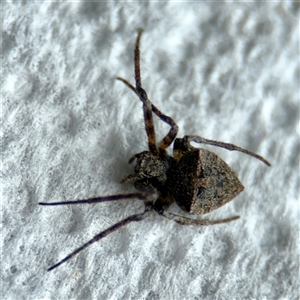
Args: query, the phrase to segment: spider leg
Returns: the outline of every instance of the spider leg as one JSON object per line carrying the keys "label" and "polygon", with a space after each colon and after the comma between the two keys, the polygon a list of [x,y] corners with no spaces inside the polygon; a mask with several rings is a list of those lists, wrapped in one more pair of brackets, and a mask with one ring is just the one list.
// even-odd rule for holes
{"label": "spider leg", "polygon": [[205,226],[217,224],[230,222],[239,218],[239,216],[235,216],[230,218],[218,220],[198,219],[194,219],[168,212],[168,209],[173,202],[174,202],[174,198],[169,196],[160,196],[156,202],[154,203],[153,208],[158,214],[168,219],[176,222],[182,225],[188,225]]}
{"label": "spider leg", "polygon": [[140,71],[140,51],[139,46],[140,48],[140,42],[141,36],[143,32],[143,29],[139,29],[138,31],[138,35],[136,41],[134,55],[134,66],[135,74],[136,86],[142,87]]}
{"label": "spider leg", "polygon": [[168,116],[164,114],[160,111],[154,106],[152,105],[153,106],[152,109],[155,114],[163,121],[166,123],[171,127],[167,135],[163,138],[159,144],[158,148],[160,153],[164,153],[166,152],[166,148],[168,148],[174,140],[178,132],[178,126],[171,117]]}
{"label": "spider leg", "polygon": [[259,155],[255,153],[237,146],[233,144],[227,143],[211,140],[209,140],[199,136],[189,135],[191,136],[184,136],[183,139],[188,143],[193,142],[205,144],[215,146],[224,148],[230,151],[238,151],[247,154],[256,158],[260,160],[268,166],[272,166],[271,165],[266,159]]}
{"label": "spider leg", "polygon": [[126,218],[110,227],[96,235],[90,240],[86,243],[81,246],[68,255],[63,259],[48,269],[47,271],[51,271],[70,259],[77,254],[92,244],[96,242],[115,231],[124,226],[132,222],[138,222],[144,219],[148,214],[151,209],[150,207],[146,207],[145,211],[143,213],[132,215]]}
{"label": "spider leg", "polygon": [[[152,112],[156,114],[160,119],[162,121],[168,124],[171,128],[167,135],[165,136],[159,144],[159,152],[161,153],[165,153],[165,149],[168,148],[175,138],[178,132],[178,126],[172,118],[162,113],[155,105],[151,103],[152,107]],[[118,78],[116,79],[121,81],[126,85],[135,93],[139,96],[139,95],[137,91],[134,86],[133,86],[126,80],[120,77],[116,77]]]}
{"label": "spider leg", "polygon": [[50,203],[40,202],[38,203],[39,205],[48,206],[67,205],[72,204],[70,205],[77,204],[90,204],[106,202],[127,199],[134,199],[145,200],[149,198],[149,195],[145,193],[132,193],[130,194],[121,194],[109,196],[100,197],[88,199],[71,201],[59,202],[54,202]]}
{"label": "spider leg", "polygon": [[193,219],[186,217],[174,214],[170,212],[162,211],[164,212],[160,213],[162,216],[170,220],[172,220],[182,225],[188,225],[205,226],[217,224],[225,223],[233,221],[240,218],[239,216],[235,216],[230,218],[217,220],[199,219]]}
{"label": "spider leg", "polygon": [[117,78],[116,76],[116,79],[121,81],[126,85],[138,96],[139,96],[134,86],[125,79],[122,78],[118,76]]}
{"label": "spider leg", "polygon": [[135,70],[136,92],[140,99],[143,103],[143,109],[145,128],[148,139],[148,143],[149,151],[154,155],[158,155],[158,151],[156,145],[156,140],[155,131],[152,112],[152,105],[148,97],[146,92],[142,87],[140,71],[140,53],[139,46],[142,32],[141,28],[138,32],[134,54],[134,68]]}
{"label": "spider leg", "polygon": [[67,261],[90,245],[98,241],[111,233],[124,226],[132,222],[137,222],[143,220],[148,214],[152,209],[154,200],[158,197],[156,192],[152,193],[142,193],[122,194],[103,197],[93,198],[91,199],[74,201],[58,202],[49,203],[39,202],[39,205],[50,205],[54,206],[58,205],[77,204],[83,204],[88,203],[88,204],[125,199],[131,199],[136,198],[144,201],[145,205],[145,209],[143,213],[137,214],[132,215],[122,220],[96,235],[90,240],[75,250],[70,254],[56,264],[49,268],[47,271],[50,271],[56,268],[63,263]]}

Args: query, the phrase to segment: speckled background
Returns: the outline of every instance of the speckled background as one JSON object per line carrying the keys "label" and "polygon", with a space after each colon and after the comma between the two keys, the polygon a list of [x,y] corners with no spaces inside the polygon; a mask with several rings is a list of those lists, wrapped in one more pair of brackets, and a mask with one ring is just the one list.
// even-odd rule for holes
{"label": "speckled background", "polygon": [[[1,299],[298,299],[299,294],[299,3],[183,3],[159,2],[137,3],[55,3],[16,2],[3,5],[2,122],[3,179],[2,184],[2,228]],[[207,148],[218,154],[232,166],[245,186],[245,191],[229,204],[206,217],[214,219],[240,215],[241,219],[232,223],[206,227],[180,226],[153,214],[143,222],[131,224],[90,247],[52,272],[45,272],[48,268],[99,232],[129,215],[143,210],[143,204],[133,200],[93,205],[42,207],[37,202],[65,201],[132,191],[133,187],[118,182],[134,168],[126,163],[132,154],[145,150],[147,145],[142,119],[141,103],[133,93],[114,77],[121,76],[133,82],[133,49],[138,27],[145,29],[141,44],[141,63],[144,86],[155,105],[174,119],[180,127],[179,135],[198,134],[207,138],[233,143],[263,155],[272,163],[271,169],[250,156],[211,147]],[[168,127],[155,118],[159,139],[168,131]],[[172,211],[179,213],[179,209],[173,205]]]}

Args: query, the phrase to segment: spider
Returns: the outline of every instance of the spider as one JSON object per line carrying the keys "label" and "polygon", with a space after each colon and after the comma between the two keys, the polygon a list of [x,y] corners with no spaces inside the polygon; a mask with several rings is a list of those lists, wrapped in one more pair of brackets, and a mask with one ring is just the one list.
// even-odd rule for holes
{"label": "spider", "polygon": [[[152,210],[166,218],[182,225],[194,225],[198,226],[225,223],[238,219],[239,216],[219,220],[195,219],[175,214],[167,210],[174,201],[182,210],[191,214],[200,215],[208,213],[227,203],[237,196],[244,188],[234,171],[220,158],[214,153],[204,149],[194,147],[189,143],[193,142],[221,147],[231,151],[239,151],[254,157],[270,166],[269,162],[261,156],[232,144],[210,140],[194,135],[187,135],[182,138],[176,138],[178,127],[172,118],[162,113],[149,99],[146,92],[142,87],[140,68],[140,41],[143,30],[139,29],[135,45],[134,58],[135,86],[122,78],[116,77],[135,93],[142,102],[145,128],[148,141],[148,150],[135,154],[130,158],[129,163],[136,161],[134,173],[126,176],[120,183],[133,183],[138,192],[134,193],[113,195],[83,200],[47,203],[39,202],[39,205],[55,206],[60,205],[90,204],[127,199],[137,199],[144,202],[145,208],[143,212],[129,216],[96,235],[87,242],[47,270],[51,271],[70,259],[89,246],[122,227],[132,222],[138,222],[144,220]],[[153,117],[153,113],[162,121],[170,125],[170,130],[157,146]],[[173,156],[168,155],[166,150],[174,140]]]}

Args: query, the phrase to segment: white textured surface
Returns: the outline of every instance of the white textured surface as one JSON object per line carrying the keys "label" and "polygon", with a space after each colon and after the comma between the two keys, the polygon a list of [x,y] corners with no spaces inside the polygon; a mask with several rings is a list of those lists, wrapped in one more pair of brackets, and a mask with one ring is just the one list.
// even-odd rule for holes
{"label": "white textured surface", "polygon": [[[3,113],[3,193],[2,236],[3,246],[2,269],[2,299],[297,299],[299,295],[299,23],[299,4],[217,3],[153,3],[148,4],[130,3],[64,3],[4,4],[2,109]],[[150,99],[164,112],[173,117],[180,127],[179,137],[185,134],[199,134],[207,138],[234,143],[265,156],[273,164],[271,169],[250,156],[212,148],[234,168],[247,189],[231,203],[211,214],[209,218],[223,218],[238,214],[242,218],[236,222],[204,228],[184,227],[165,220],[154,214],[142,223],[132,224],[105,238],[50,273],[45,270],[97,233],[119,220],[144,208],[138,201],[129,201],[72,207],[40,207],[37,203],[70,200],[133,191],[131,186],[118,184],[122,177],[133,171],[127,161],[130,156],[147,148],[143,127],[141,105],[133,93],[114,77],[121,76],[133,82],[133,51],[138,27],[145,28],[141,46],[143,80]],[[169,128],[156,120],[158,136],[162,137]]]}

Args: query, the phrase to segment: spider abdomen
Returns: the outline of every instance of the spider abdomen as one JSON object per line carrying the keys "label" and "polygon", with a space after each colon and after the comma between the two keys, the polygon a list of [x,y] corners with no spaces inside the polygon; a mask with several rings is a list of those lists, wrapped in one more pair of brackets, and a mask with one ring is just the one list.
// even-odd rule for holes
{"label": "spider abdomen", "polygon": [[204,214],[212,211],[227,203],[237,196],[244,188],[234,171],[219,157],[214,153],[204,149],[195,149],[194,151],[186,152],[179,160],[170,173],[170,181],[173,187],[172,194],[178,206],[183,210],[193,214]]}

